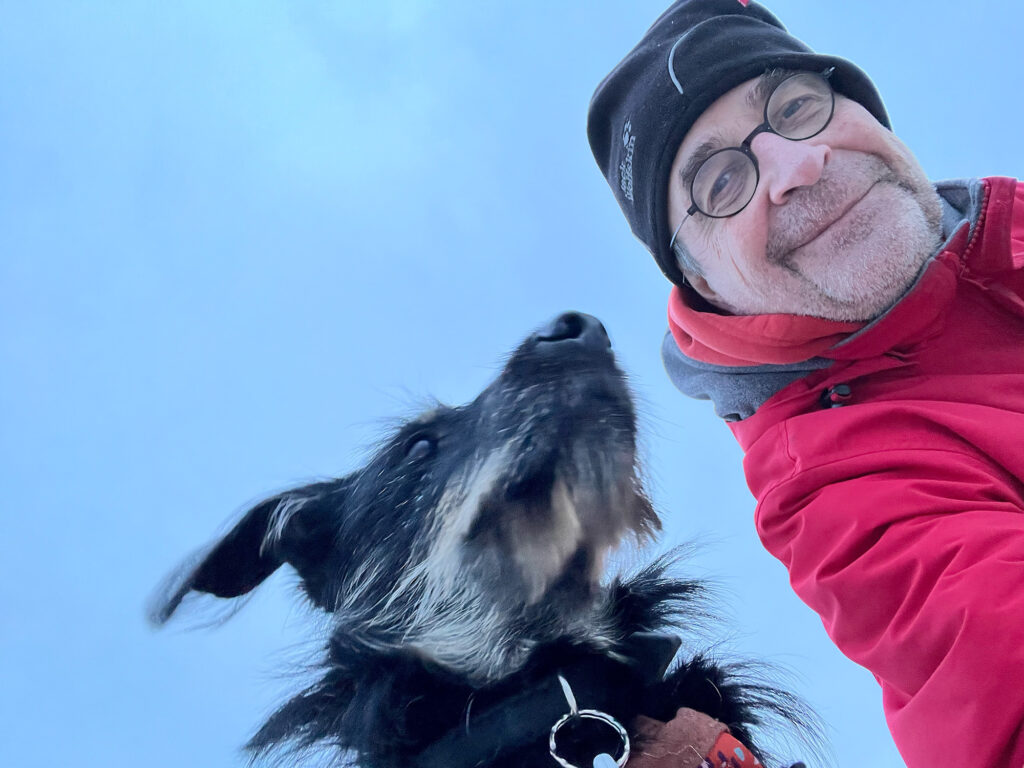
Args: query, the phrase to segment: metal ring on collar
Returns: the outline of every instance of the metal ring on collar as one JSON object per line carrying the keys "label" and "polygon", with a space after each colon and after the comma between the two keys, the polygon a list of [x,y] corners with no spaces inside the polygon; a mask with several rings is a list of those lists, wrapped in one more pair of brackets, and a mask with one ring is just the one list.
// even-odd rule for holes
{"label": "metal ring on collar", "polygon": [[604,723],[615,730],[622,743],[622,754],[616,761],[617,768],[622,768],[626,763],[630,754],[630,740],[624,727],[612,716],[598,710],[589,709],[579,710],[574,695],[568,682],[560,674],[558,678],[561,684],[571,711],[560,718],[551,729],[549,739],[549,751],[553,759],[563,768],[582,768],[567,761],[557,753],[557,733],[566,723],[575,718],[589,719]]}

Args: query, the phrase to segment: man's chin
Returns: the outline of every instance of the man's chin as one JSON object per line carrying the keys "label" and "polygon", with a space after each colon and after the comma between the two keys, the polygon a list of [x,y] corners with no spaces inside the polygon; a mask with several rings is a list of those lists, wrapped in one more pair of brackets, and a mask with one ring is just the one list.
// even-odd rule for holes
{"label": "man's chin", "polygon": [[890,307],[911,285],[923,264],[934,251],[938,237],[914,196],[905,188],[892,184],[878,184],[858,203],[837,220],[814,241],[790,254],[786,266],[815,288],[821,303],[811,313],[831,319],[861,321],[876,317]]}

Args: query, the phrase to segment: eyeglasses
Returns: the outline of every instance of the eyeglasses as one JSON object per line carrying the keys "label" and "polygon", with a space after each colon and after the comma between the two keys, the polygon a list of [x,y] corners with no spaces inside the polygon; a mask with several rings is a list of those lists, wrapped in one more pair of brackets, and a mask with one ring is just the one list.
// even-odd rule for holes
{"label": "eyeglasses", "polygon": [[834,67],[820,73],[803,72],[790,76],[777,84],[766,99],[763,122],[754,129],[739,146],[717,150],[704,159],[694,175],[690,185],[691,204],[673,233],[669,247],[674,248],[676,238],[686,218],[698,212],[712,218],[725,218],[735,215],[744,209],[753,197],[759,180],[758,161],[751,148],[752,141],[759,133],[770,132],[793,141],[806,140],[821,133],[828,125],[833,115],[835,104],[834,93],[827,79],[832,74]]}

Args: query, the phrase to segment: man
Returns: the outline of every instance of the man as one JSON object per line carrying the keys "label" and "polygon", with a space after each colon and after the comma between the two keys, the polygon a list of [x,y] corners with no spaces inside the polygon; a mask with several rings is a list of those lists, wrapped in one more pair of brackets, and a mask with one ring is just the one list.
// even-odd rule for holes
{"label": "man", "polygon": [[881,684],[887,721],[907,766],[959,765],[1024,766],[1024,480],[1024,186],[1005,178],[932,185],[908,149],[890,131],[888,116],[870,78],[850,62],[810,51],[761,6],[729,0],[681,0],[668,9],[595,91],[587,125],[592,150],[634,232],[673,283],[663,357],[673,382],[688,396],[711,399],[744,450],[746,479],[757,500],[755,520],[763,544],[788,567],[793,588],[821,617],[830,636],[847,656],[869,669]]}

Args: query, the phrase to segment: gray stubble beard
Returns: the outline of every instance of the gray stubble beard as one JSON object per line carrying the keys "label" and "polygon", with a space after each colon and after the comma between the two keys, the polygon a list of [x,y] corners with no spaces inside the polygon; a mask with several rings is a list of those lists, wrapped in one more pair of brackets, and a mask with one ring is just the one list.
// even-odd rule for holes
{"label": "gray stubble beard", "polygon": [[[766,257],[797,275],[819,300],[810,302],[803,313],[840,321],[868,321],[882,314],[901,298],[915,281],[923,266],[941,244],[941,205],[937,193],[920,170],[908,165],[901,174],[875,155],[863,155],[864,169],[860,177],[874,179],[870,186],[881,184],[893,185],[911,198],[921,217],[904,216],[886,227],[885,258],[872,259],[863,270],[844,284],[824,284],[803,273],[789,262],[793,252],[824,217],[833,216],[836,209],[851,197],[848,187],[837,180],[835,170],[812,187],[796,191],[770,232],[766,246]],[[852,231],[833,236],[853,240],[877,234],[882,223],[866,217],[863,222],[853,222]]]}

